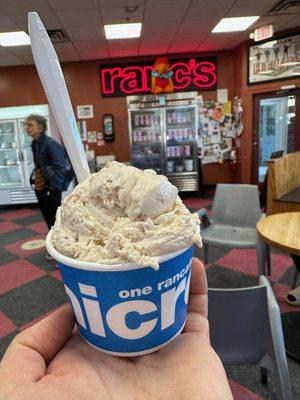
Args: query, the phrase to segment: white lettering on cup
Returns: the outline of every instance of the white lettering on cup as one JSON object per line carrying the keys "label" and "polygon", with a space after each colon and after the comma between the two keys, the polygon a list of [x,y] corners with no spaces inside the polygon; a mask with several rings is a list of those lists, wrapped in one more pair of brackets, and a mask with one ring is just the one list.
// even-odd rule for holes
{"label": "white lettering on cup", "polygon": [[105,337],[106,336],[104,327],[99,303],[97,297],[97,292],[95,286],[86,285],[79,283],[79,288],[81,293],[90,296],[97,300],[95,300],[84,297],[82,297],[83,302],[91,332],[98,335]]}
{"label": "white lettering on cup", "polygon": [[119,297],[122,298],[129,298],[130,296],[130,291],[126,290],[123,290],[119,292]]}
{"label": "white lettering on cup", "polygon": [[92,332],[97,335],[101,336],[106,337],[105,331],[101,314],[100,307],[98,300],[94,300],[85,298],[83,296],[83,301],[87,317],[91,332]]}
{"label": "white lettering on cup", "polygon": [[177,288],[173,288],[161,294],[161,329],[163,330],[167,328],[172,325],[175,321],[175,313],[177,300],[181,293],[185,290],[186,286],[186,278],[184,278],[180,283]]}
{"label": "white lettering on cup", "polygon": [[131,329],[127,327],[125,320],[128,313],[132,312],[136,312],[142,315],[158,310],[156,306],[153,302],[142,300],[133,300],[117,304],[108,310],[106,318],[108,324],[111,330],[117,335],[125,339],[138,339],[143,337],[150,333],[154,328],[157,322],[157,318],[144,322],[142,322],[138,328]]}
{"label": "white lettering on cup", "polygon": [[189,291],[191,276],[191,270],[188,277],[187,284],[185,289],[184,300],[185,304],[188,304],[189,295]]}
{"label": "white lettering on cup", "polygon": [[66,292],[69,298],[72,305],[77,322],[84,328],[86,329],[86,325],[84,319],[80,304],[77,298],[70,288],[66,285],[64,285],[65,287]]}

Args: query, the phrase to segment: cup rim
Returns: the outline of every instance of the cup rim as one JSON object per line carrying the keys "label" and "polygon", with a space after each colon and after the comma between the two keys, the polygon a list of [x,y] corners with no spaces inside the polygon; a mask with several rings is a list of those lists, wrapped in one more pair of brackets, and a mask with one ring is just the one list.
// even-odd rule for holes
{"label": "cup rim", "polygon": [[[51,229],[48,233],[46,237],[46,246],[47,250],[52,257],[57,261],[63,264],[77,269],[86,270],[99,271],[104,272],[133,270],[136,269],[151,268],[150,266],[140,265],[141,264],[126,262],[128,263],[108,264],[102,264],[88,261],[84,261],[66,256],[62,254],[56,250],[52,243],[53,230]],[[168,253],[161,256],[154,257],[158,260],[159,264],[163,262],[167,261],[180,255],[194,245],[191,245],[172,253]]]}

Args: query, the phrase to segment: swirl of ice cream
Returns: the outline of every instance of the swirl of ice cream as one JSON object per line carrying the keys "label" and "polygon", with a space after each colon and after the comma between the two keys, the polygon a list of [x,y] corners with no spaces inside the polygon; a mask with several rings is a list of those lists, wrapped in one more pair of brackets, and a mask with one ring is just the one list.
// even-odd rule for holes
{"label": "swirl of ice cream", "polygon": [[195,243],[201,247],[201,241],[198,215],[190,213],[178,196],[178,189],[170,183],[165,176],[158,175],[152,170],[142,170],[116,162],[110,162],[99,172],[91,175],[77,186],[72,193],[67,196],[58,210],[53,231],[52,242],[55,248],[61,253],[72,258],[104,264],[115,264],[131,262],[146,266],[158,267],[158,257],[162,255],[180,250]]}

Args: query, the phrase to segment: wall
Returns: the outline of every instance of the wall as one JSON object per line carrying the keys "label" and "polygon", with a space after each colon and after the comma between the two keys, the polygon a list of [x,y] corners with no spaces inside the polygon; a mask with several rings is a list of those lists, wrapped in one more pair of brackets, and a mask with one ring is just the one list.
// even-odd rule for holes
{"label": "wall", "polygon": [[[125,97],[102,98],[100,88],[98,69],[101,61],[88,61],[86,62],[79,62],[67,63],[61,64],[73,106],[87,104],[93,104],[94,108],[94,119],[90,119],[86,120],[88,130],[102,131],[102,117],[104,113],[112,113],[114,116],[116,139],[114,143],[108,143],[103,146],[90,145],[97,155],[104,155],[115,154],[118,161],[130,161],[130,151],[128,133],[128,123]],[[21,66],[19,67],[10,67],[0,68],[0,107],[24,105],[41,104],[48,103],[45,96],[34,66]],[[229,99],[233,99],[234,93],[233,65],[234,63],[232,50],[225,52],[221,52],[201,54],[201,56],[210,55],[216,55],[218,58],[218,84],[219,88],[227,88]],[[215,165],[206,165],[203,170],[204,180],[205,183],[216,183]],[[216,98],[216,91],[202,92],[204,99]],[[226,175],[227,168],[224,173],[220,174],[220,179],[227,181],[233,178]],[[199,56],[199,54],[192,54],[184,57],[195,56]],[[176,58],[180,58],[177,54]]]}
{"label": "wall", "polygon": [[274,92],[281,90],[281,87],[287,85],[296,85],[296,87],[300,87],[300,78],[280,80],[268,83],[251,85],[247,85],[247,74],[248,52],[247,43],[244,43],[235,50],[234,59],[234,83],[235,93],[242,98],[244,114],[243,114],[244,130],[241,139],[241,147],[238,152],[238,165],[236,173],[236,182],[247,183],[252,183],[252,167],[253,151],[252,147],[253,143],[253,99],[255,94]]}
{"label": "wall", "polygon": [[[98,62],[92,61],[90,62],[84,62],[64,63],[62,67],[73,106],[81,104],[94,104],[94,119],[87,120],[87,124],[88,130],[93,130],[102,131],[102,115],[108,112],[112,112],[115,117],[116,141],[94,149],[98,155],[116,154],[119,161],[129,161],[129,145],[127,129],[127,124],[126,103],[125,98],[102,99],[99,86],[98,71]],[[47,103],[47,101],[34,66],[24,66],[20,67],[0,68],[0,107],[24,105],[41,104]]]}

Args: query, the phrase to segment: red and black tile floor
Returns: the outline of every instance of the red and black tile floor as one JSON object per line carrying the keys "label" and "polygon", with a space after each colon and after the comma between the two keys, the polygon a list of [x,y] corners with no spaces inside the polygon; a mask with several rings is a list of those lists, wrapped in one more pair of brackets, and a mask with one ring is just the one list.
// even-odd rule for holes
{"label": "red and black tile floor", "polygon": [[[22,250],[22,244],[31,240],[44,239],[47,232],[47,228],[37,207],[0,208],[0,358],[15,335],[45,316],[66,302],[66,297],[60,275],[54,261],[50,261],[45,258],[46,253],[45,248],[34,250]],[[258,281],[257,272],[258,271],[255,250],[228,249],[210,246],[209,253],[209,262],[206,266],[209,286],[214,287],[239,287],[256,285]],[[274,383],[271,378],[268,387],[260,384],[260,372],[257,366],[241,366],[226,368],[235,399],[244,400],[275,399]],[[300,311],[300,307],[294,307],[287,304],[284,299],[286,294],[291,288],[292,275],[294,267],[292,260],[288,255],[272,249],[272,275],[269,277],[282,312],[293,311]],[[293,388],[294,398],[300,398],[300,364],[288,358],[290,372]],[[191,211],[195,211],[202,207],[211,208],[211,198],[187,198],[183,201]],[[195,255],[203,260],[203,250],[195,250]]]}

